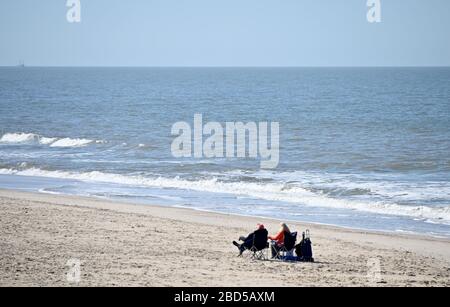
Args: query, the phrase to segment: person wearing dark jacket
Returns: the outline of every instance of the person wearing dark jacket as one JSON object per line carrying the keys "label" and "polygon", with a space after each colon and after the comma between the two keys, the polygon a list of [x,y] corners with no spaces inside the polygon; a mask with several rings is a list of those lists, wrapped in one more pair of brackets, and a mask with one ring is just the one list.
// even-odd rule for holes
{"label": "person wearing dark jacket", "polygon": [[253,248],[254,247],[258,249],[262,249],[266,247],[267,243],[268,232],[265,228],[263,224],[258,224],[257,226],[257,230],[250,234],[246,237],[240,237],[239,241],[243,241],[242,245],[235,241],[233,241],[233,245],[235,245],[239,250],[239,256],[241,256],[245,250],[249,250]]}

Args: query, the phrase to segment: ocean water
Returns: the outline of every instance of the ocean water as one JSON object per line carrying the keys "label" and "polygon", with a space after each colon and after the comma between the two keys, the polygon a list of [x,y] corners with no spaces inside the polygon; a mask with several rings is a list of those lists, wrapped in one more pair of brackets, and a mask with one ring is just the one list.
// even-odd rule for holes
{"label": "ocean water", "polygon": [[[0,68],[0,187],[57,194],[71,194],[116,199],[146,204],[158,204],[212,211],[336,225],[353,228],[424,234],[450,238],[450,68]],[[204,120],[224,123],[228,121],[275,121],[280,123],[280,163],[278,169],[262,170],[257,159],[176,159],[170,152],[172,124],[179,121],[193,122],[195,112],[203,114]]]}

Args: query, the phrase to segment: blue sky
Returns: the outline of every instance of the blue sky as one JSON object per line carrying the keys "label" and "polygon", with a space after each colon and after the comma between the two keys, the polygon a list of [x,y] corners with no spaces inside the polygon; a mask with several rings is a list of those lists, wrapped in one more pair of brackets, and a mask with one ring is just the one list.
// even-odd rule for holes
{"label": "blue sky", "polygon": [[52,66],[450,66],[450,0],[382,0],[382,22],[378,24],[368,24],[366,17],[367,11],[366,0],[131,0],[80,0],[82,5],[82,23],[72,25],[66,21],[66,0],[1,0],[0,5],[0,65],[14,65],[23,59],[27,65]]}

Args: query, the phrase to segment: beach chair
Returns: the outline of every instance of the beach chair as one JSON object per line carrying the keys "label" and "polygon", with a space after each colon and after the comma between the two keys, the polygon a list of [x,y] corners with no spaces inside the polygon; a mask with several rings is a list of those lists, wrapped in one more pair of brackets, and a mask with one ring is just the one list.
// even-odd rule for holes
{"label": "beach chair", "polygon": [[253,260],[267,260],[268,258],[267,254],[269,246],[267,240],[268,242],[268,233],[266,229],[255,231],[252,237],[244,243],[247,253],[248,257]]}
{"label": "beach chair", "polygon": [[296,243],[297,237],[297,232],[287,233],[286,231],[284,238],[284,245],[279,249],[277,251],[275,259],[283,261],[293,261],[297,258],[294,255],[294,251]]}

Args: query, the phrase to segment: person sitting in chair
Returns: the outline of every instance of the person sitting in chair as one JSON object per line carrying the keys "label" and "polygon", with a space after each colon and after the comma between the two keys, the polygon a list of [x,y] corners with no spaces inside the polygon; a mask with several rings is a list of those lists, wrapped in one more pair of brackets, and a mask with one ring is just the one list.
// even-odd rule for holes
{"label": "person sitting in chair", "polygon": [[239,240],[244,242],[241,244],[237,243],[239,242],[233,241],[233,245],[235,245],[239,250],[239,256],[241,256],[245,250],[250,250],[256,246],[257,249],[265,248],[267,244],[268,231],[265,228],[263,224],[257,224],[257,230],[250,234],[246,237],[245,236],[241,236]]}
{"label": "person sitting in chair", "polygon": [[277,235],[273,236],[269,236],[269,238],[272,242],[271,243],[272,249],[271,247],[272,254],[272,258],[276,258],[278,254],[279,250],[280,251],[284,245],[285,239],[285,235],[287,234],[291,234],[291,232],[289,228],[285,223],[281,223],[281,227]]}

